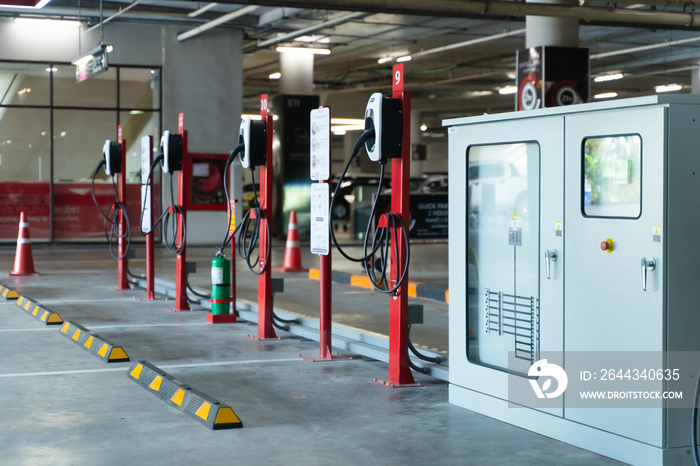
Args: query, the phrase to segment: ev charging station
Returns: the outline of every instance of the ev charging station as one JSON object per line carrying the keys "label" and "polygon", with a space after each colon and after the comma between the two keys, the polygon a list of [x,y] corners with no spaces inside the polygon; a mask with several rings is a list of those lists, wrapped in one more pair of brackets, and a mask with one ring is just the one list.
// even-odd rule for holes
{"label": "ev charging station", "polygon": [[[95,203],[105,220],[105,233],[110,244],[110,249],[118,264],[118,290],[130,290],[127,274],[127,257],[130,244],[130,229],[126,209],[126,177],[124,173],[126,165],[126,142],[122,137],[122,126],[118,125],[118,142],[106,140],[103,148],[102,161],[93,175],[92,192]],[[117,176],[117,188],[116,199],[108,211],[114,213],[117,218],[109,218],[109,214],[103,212],[94,195],[94,179],[102,165],[104,168],[105,174],[110,177]],[[115,235],[117,239],[117,254],[115,257],[112,249],[112,240]],[[107,228],[110,223],[112,232],[108,232]]]}
{"label": "ev charging station", "polygon": [[[449,301],[450,403],[631,464],[675,465],[691,463],[691,399],[700,360],[700,314],[697,310],[696,290],[700,279],[700,254],[695,233],[700,226],[700,95],[656,96],[547,109],[448,120],[450,188]],[[633,393],[668,393],[681,387],[686,406],[669,399],[653,400],[645,404],[628,404]],[[590,405],[581,396],[588,388],[622,398]]]}

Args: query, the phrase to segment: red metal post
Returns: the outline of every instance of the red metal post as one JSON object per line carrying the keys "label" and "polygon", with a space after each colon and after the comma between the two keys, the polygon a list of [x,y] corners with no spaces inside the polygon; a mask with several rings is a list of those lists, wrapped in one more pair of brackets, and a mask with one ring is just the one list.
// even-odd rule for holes
{"label": "red metal post", "polygon": [[[125,212],[120,209],[118,217],[118,257],[121,257],[118,261],[118,290],[131,290],[127,276],[126,237],[126,225]],[[121,173],[118,174],[118,201],[126,208],[126,141],[122,139],[122,128],[119,124],[118,131],[118,139],[121,149]]]}
{"label": "red metal post", "polygon": [[[391,387],[416,386],[408,361],[408,272],[404,280],[404,284],[398,289],[397,295],[390,298],[389,361],[388,380],[381,382]],[[410,94],[403,91],[403,65],[395,65],[392,76],[393,84],[393,98],[402,99],[403,128],[402,149],[401,157],[392,159],[392,176],[391,211],[401,216],[405,225],[409,225],[410,161]],[[394,230],[392,234],[391,270],[392,274],[391,283],[392,287],[396,284],[406,264],[407,254],[403,230]],[[398,246],[398,258],[396,251]]]}
{"label": "red metal post", "polygon": [[[154,266],[154,232],[151,232],[146,235],[146,291],[148,300],[155,300],[154,285],[154,277],[155,273]],[[152,176],[146,189],[147,189],[150,194],[148,197],[149,201],[149,205],[147,209],[150,216],[149,226],[153,224],[153,189],[154,181]],[[148,135],[148,145],[147,149],[149,155],[148,162],[149,168],[153,163],[153,137]]]}
{"label": "red metal post", "polygon": [[[230,268],[231,286],[232,312],[235,317],[236,313],[236,301],[237,297],[236,290],[236,263],[235,265],[236,257],[236,241],[234,233],[235,229],[235,223],[236,219],[235,214],[235,205],[238,201],[236,199],[231,207],[232,211],[232,224],[229,226],[231,235],[231,264]],[[232,185],[229,192],[232,192],[233,187]],[[226,179],[225,182],[229,182]]]}
{"label": "red metal post", "polygon": [[[266,233],[272,214],[273,169],[272,160],[272,150],[273,120],[272,115],[268,115],[268,97],[265,93],[261,98],[261,115],[266,124],[266,164],[260,167],[260,208],[264,211],[266,218],[260,219],[260,244],[259,248],[260,268],[272,260],[267,255],[267,245],[268,241]],[[258,330],[257,339],[278,339],[272,323],[272,293],[271,274],[272,268],[270,264],[259,277],[258,294]]]}
{"label": "red metal post", "polygon": [[181,253],[176,255],[176,271],[175,282],[176,288],[175,311],[189,311],[190,309],[187,299],[186,253],[184,231],[187,197],[191,191],[191,167],[188,156],[188,133],[182,128],[182,114],[179,115],[179,132],[182,136],[182,168],[179,172],[178,177],[178,204],[182,209],[182,215],[177,215],[177,220],[178,232],[176,242],[176,247],[182,249]]}
{"label": "red metal post", "polygon": [[320,275],[320,303],[321,307],[320,312],[320,358],[324,360],[327,359],[332,359],[332,337],[331,322],[332,300],[331,277],[331,255],[329,251],[329,255],[320,255],[319,259]]}

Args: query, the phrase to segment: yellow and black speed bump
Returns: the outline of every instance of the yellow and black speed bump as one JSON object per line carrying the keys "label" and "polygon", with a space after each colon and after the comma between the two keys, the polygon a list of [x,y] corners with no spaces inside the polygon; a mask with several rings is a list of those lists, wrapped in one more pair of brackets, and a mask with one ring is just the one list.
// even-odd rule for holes
{"label": "yellow and black speed bump", "polygon": [[106,339],[71,321],[67,321],[61,328],[61,333],[81,347],[101,359],[108,363],[117,362],[125,362],[130,360],[128,356],[121,346],[116,345]]}
{"label": "yellow and black speed bump", "polygon": [[0,297],[5,300],[11,300],[18,299],[19,295],[17,291],[13,289],[9,288],[4,285],[0,284]]}
{"label": "yellow and black speed bump", "polygon": [[133,380],[164,401],[213,430],[240,428],[244,425],[230,407],[188,386],[146,361],[138,361],[130,367],[127,373],[127,377]]}
{"label": "yellow and black speed bump", "polygon": [[44,307],[37,302],[25,296],[21,296],[16,300],[16,305],[38,320],[48,325],[59,325],[63,323],[62,318],[56,313]]}

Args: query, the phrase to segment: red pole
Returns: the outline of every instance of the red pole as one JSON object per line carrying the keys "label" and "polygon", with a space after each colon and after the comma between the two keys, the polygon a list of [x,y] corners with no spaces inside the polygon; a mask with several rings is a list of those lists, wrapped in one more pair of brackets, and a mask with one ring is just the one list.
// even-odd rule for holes
{"label": "red pole", "polygon": [[[232,223],[233,224],[229,225],[231,236],[231,262],[230,271],[231,283],[231,287],[232,311],[235,318],[236,315],[236,266],[235,262],[236,258],[235,236],[233,233],[235,230],[235,205],[237,201],[236,199],[233,204],[229,207],[232,209]],[[224,182],[228,182],[228,180],[224,180]],[[234,188],[231,186],[231,190]]]}
{"label": "red pole", "polygon": [[[319,259],[320,277],[320,303],[321,307],[320,312],[320,359],[332,359],[332,339],[331,320],[332,306],[331,272],[331,253],[325,255],[320,255]],[[326,180],[324,183],[328,183]]]}
{"label": "red pole", "polygon": [[[147,300],[155,300],[154,285],[154,277],[155,273],[154,266],[154,234],[152,231],[146,235],[146,284]],[[152,176],[146,189],[151,194],[148,196],[149,204],[147,208],[150,217],[149,222],[149,229],[153,222],[153,189],[154,181]],[[148,166],[151,167],[153,163],[153,136],[147,136],[148,140],[147,145],[148,155]]]}
{"label": "red pole", "polygon": [[[408,273],[406,273],[403,284],[397,291],[397,295],[390,298],[389,358],[388,379],[384,384],[392,387],[411,386],[416,386],[408,361]],[[410,94],[403,91],[403,65],[395,65],[393,72],[393,98],[402,99],[403,126],[402,149],[401,157],[392,159],[392,176],[391,211],[401,216],[405,225],[409,225],[410,159]],[[391,287],[396,284],[406,264],[407,256],[404,234],[402,230],[394,230],[391,239],[393,245],[391,249],[391,270],[392,274]],[[396,252],[398,246],[398,258]]]}
{"label": "red pole", "polygon": [[[120,210],[118,216],[118,257],[121,257],[118,261],[118,290],[131,290],[130,286],[128,282],[127,271],[126,244],[126,229],[125,212]],[[122,139],[122,128],[119,124],[118,131],[118,139],[121,149],[121,173],[118,174],[118,201],[126,208],[126,141]]]}
{"label": "red pole", "polygon": [[182,167],[178,175],[178,204],[182,209],[182,215],[177,215],[177,220],[178,232],[176,242],[176,247],[182,249],[181,253],[176,256],[176,273],[175,282],[176,288],[175,311],[189,311],[190,309],[187,298],[186,256],[184,231],[187,195],[191,192],[190,190],[191,178],[190,173],[191,165],[187,154],[188,134],[183,128],[182,121],[182,114],[179,115],[179,127],[178,131],[182,136]]}
{"label": "red pole", "polygon": [[[267,95],[261,95],[261,115],[266,123],[266,160],[265,165],[260,167],[260,196],[261,208],[267,217],[260,219],[260,269],[272,260],[267,255],[268,240],[266,233],[272,214],[272,195],[273,181],[272,150],[273,120],[267,111]],[[257,339],[278,339],[272,323],[272,297],[271,274],[272,268],[269,264],[259,277],[258,294],[258,330]]]}

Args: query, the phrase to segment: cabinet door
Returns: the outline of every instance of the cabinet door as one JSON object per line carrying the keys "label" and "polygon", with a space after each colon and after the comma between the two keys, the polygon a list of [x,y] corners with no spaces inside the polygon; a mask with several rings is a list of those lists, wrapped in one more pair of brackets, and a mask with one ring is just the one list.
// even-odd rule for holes
{"label": "cabinet door", "polygon": [[[565,182],[567,231],[565,241],[567,259],[565,265],[565,350],[568,358],[591,352],[592,359],[607,359],[609,365],[625,364],[632,352],[649,351],[650,362],[662,369],[660,353],[664,349],[663,290],[662,271],[664,267],[662,237],[664,214],[665,109],[660,107],[590,113],[566,117]],[[650,408],[575,409],[576,400],[573,393],[565,397],[565,416],[573,420],[655,445],[661,442],[661,409]],[[600,369],[628,369],[628,367],[601,367]]]}

